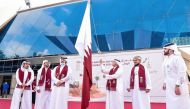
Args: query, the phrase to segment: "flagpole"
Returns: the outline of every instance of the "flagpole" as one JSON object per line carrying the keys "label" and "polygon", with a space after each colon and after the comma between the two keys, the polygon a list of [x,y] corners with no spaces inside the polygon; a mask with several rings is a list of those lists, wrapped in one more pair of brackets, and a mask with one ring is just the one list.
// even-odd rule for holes
{"label": "flagpole", "polygon": [[[110,89],[109,91],[109,109],[110,109]],[[109,85],[110,87],[111,89],[111,81]]]}

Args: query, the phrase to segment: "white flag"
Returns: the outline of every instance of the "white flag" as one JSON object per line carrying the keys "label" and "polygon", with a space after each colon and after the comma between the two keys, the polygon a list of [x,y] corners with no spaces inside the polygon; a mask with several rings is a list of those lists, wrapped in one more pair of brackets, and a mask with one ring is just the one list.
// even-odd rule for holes
{"label": "white flag", "polygon": [[78,36],[75,44],[75,48],[76,48],[80,56],[82,57],[86,56],[85,49],[89,54],[89,49],[88,51],[89,47],[91,49],[92,38],[91,37],[91,29],[90,14],[90,4],[88,1],[84,16],[82,22]]}

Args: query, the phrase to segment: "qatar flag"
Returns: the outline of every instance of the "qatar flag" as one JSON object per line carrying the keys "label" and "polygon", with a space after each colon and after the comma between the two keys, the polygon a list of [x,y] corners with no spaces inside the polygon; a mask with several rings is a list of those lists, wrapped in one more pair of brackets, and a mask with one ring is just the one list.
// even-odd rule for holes
{"label": "qatar flag", "polygon": [[83,62],[84,66],[83,73],[83,79],[82,92],[81,109],[87,109],[88,105],[89,107],[90,95],[90,89],[92,85],[92,54],[91,45],[92,41],[91,34],[91,30],[90,13],[90,1],[88,1],[84,15],[80,29],[75,45],[75,47],[77,50],[79,54],[83,59],[84,60]]}

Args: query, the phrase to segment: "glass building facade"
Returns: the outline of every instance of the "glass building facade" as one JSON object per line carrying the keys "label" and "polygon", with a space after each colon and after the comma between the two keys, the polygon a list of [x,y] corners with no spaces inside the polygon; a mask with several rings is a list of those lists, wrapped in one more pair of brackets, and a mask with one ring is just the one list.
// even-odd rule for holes
{"label": "glass building facade", "polygon": [[[145,49],[158,48],[162,47],[166,43],[170,42],[174,42],[180,45],[190,45],[190,0],[168,0],[164,1],[160,0],[97,0],[91,0],[91,16],[92,38],[92,48],[94,53],[99,51],[104,52],[113,51],[132,50]],[[14,17],[0,33],[0,58],[3,59],[17,57],[28,57],[46,55],[69,54],[78,54],[74,46],[80,27],[83,17],[87,2],[88,1],[80,1],[67,4],[60,4],[52,6],[39,8],[20,12]]]}

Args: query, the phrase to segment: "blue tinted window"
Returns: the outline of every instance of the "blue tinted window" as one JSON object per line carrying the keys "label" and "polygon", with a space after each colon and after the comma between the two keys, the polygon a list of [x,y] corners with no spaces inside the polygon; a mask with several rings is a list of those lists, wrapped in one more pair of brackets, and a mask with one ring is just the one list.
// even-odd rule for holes
{"label": "blue tinted window", "polygon": [[165,33],[161,32],[152,32],[151,37],[151,46],[150,44],[151,48],[157,48],[162,46],[162,44],[164,36]]}
{"label": "blue tinted window", "polygon": [[122,38],[123,48],[125,50],[133,50],[134,48],[134,31],[128,31],[120,33],[122,34]]}
{"label": "blue tinted window", "polygon": [[146,48],[150,48],[151,38],[151,32],[149,31],[144,30],[140,29],[136,29],[135,32],[135,40],[134,38],[135,44],[135,49]]}

